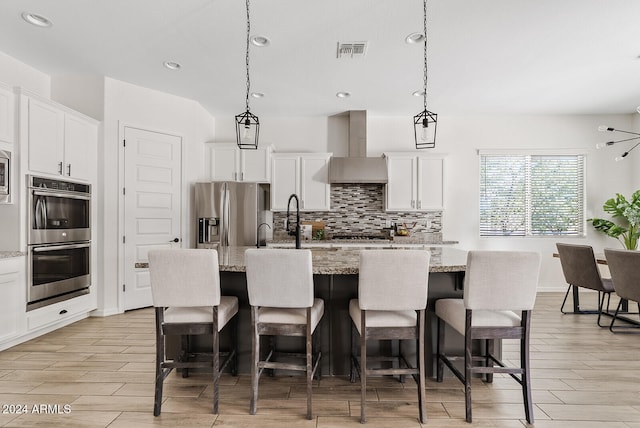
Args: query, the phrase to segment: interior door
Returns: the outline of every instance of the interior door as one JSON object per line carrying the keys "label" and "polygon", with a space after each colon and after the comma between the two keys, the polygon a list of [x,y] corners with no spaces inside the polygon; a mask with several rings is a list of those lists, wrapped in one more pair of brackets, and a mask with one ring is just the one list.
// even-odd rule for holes
{"label": "interior door", "polygon": [[124,205],[124,309],[128,310],[152,305],[149,275],[148,269],[135,268],[136,263],[148,262],[148,250],[163,248],[180,247],[181,237],[181,151],[182,139],[176,136],[133,128],[124,127],[125,148],[124,161],[125,168]]}

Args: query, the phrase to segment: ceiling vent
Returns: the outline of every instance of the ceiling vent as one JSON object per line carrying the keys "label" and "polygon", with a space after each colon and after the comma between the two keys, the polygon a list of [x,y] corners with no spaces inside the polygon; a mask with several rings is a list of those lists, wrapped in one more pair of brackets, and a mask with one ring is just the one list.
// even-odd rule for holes
{"label": "ceiling vent", "polygon": [[337,58],[358,58],[366,56],[367,42],[338,42],[337,47]]}

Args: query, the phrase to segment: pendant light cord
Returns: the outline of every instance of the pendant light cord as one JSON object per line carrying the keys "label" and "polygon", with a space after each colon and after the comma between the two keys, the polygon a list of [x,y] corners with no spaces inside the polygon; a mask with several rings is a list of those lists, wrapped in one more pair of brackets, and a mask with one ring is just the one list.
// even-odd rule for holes
{"label": "pendant light cord", "polygon": [[424,66],[423,73],[424,71],[423,84],[423,90],[424,110],[427,110],[427,72],[428,74],[427,65],[427,0],[423,0],[423,19],[424,41],[424,46],[423,50],[424,58]]}
{"label": "pendant light cord", "polygon": [[245,56],[246,64],[246,111],[249,112],[250,110],[249,104],[250,84],[249,61],[250,36],[250,11],[249,9],[250,5],[250,1],[246,0],[246,22],[247,26],[246,41],[246,58]]}

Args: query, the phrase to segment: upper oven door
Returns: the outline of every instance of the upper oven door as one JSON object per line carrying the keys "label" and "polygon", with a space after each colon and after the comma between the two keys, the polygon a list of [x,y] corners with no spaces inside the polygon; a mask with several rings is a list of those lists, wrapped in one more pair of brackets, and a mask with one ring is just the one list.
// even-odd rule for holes
{"label": "upper oven door", "polygon": [[87,241],[91,239],[90,225],[91,201],[91,195],[72,192],[65,192],[46,189],[29,188],[29,245],[79,241]]}

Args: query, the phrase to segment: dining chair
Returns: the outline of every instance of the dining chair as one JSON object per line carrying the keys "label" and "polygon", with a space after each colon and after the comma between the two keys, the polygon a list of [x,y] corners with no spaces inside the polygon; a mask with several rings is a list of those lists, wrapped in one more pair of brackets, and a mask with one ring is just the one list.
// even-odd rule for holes
{"label": "dining chair", "polygon": [[[306,377],[307,419],[312,419],[312,380],[318,369],[321,354],[313,342],[318,325],[324,314],[324,300],[314,297],[314,288],[311,251],[302,249],[248,249],[245,253],[246,276],[249,302],[251,307],[252,339],[252,364],[251,368],[252,392],[250,404],[250,414],[256,414],[257,410],[259,379],[264,369],[280,369],[304,372]],[[295,336],[305,338],[305,353],[278,352],[275,339],[278,336]],[[268,353],[263,359],[261,350],[261,336],[270,336]],[[289,358],[302,359],[303,363],[295,364],[288,361]]]}
{"label": "dining chair", "polygon": [[[601,323],[602,313],[610,315],[609,307],[611,294],[614,292],[614,286],[611,278],[603,278],[600,273],[593,250],[592,246],[560,243],[556,243],[562,269],[565,279],[568,284],[568,288],[561,306],[561,312],[564,314],[598,314],[597,323],[600,327],[605,327]],[[579,298],[578,291],[580,287],[597,291],[598,293],[598,306],[597,310],[582,310],[579,306]],[[574,293],[574,311],[570,312],[565,312],[564,307],[569,294],[576,286]],[[604,302],[606,296],[607,298],[607,308],[604,312]]]}
{"label": "dining chair", "polygon": [[[437,316],[437,381],[442,383],[445,364],[464,385],[466,422],[472,422],[471,391],[471,380],[474,373],[485,374],[487,382],[492,382],[494,373],[507,373],[521,385],[524,403],[526,419],[530,425],[534,423],[529,360],[529,348],[531,316],[535,301],[540,267],[540,254],[532,252],[512,251],[470,251],[468,254],[464,284],[463,299],[453,298],[438,299],[434,308]],[[494,352],[496,339],[518,339],[520,343],[520,367],[508,367]],[[445,351],[445,324],[464,336],[464,357],[448,356]],[[476,340],[483,340],[485,349],[480,355],[474,356],[473,345]],[[453,361],[464,359],[464,373],[458,370]],[[482,365],[474,365],[477,361]]]}
{"label": "dining chair", "polygon": [[[426,423],[427,418],[425,399],[425,312],[427,304],[430,252],[423,250],[364,250],[360,252],[358,287],[358,298],[349,301],[349,313],[352,321],[351,370],[351,382],[355,382],[355,374],[359,375],[361,385],[361,423],[366,423],[366,392],[368,376],[395,375],[404,380],[404,375],[412,375],[417,385],[419,417],[421,423]],[[382,340],[398,340],[398,351],[396,355],[370,357],[369,342]],[[411,340],[415,342],[417,358],[417,364],[411,365],[403,352],[402,345],[403,340]],[[374,367],[369,361],[397,361],[397,367]],[[356,342],[358,336],[360,341],[360,352],[358,357]]]}
{"label": "dining chair", "polygon": [[[620,312],[626,300],[638,303],[638,314],[640,314],[640,252],[633,250],[623,250],[609,249],[605,248],[604,251],[615,289],[616,294],[621,298],[613,315],[609,328],[611,332],[632,332],[627,329],[639,327],[638,322],[624,318],[624,320],[632,323],[624,326],[613,326],[617,319],[620,319]],[[624,313],[629,316],[629,311]]]}
{"label": "dining chair", "polygon": [[[232,375],[237,373],[237,324],[238,298],[233,296],[221,296],[217,250],[207,249],[164,249],[148,251],[152,301],[155,308],[156,346],[154,416],[160,415],[164,380],[174,368],[183,369],[183,377],[188,376],[189,369],[212,369],[213,393],[213,413],[218,414],[219,387],[220,375],[227,365],[231,364]],[[212,341],[212,358],[203,361],[200,354],[192,353],[187,347],[189,335],[209,335]],[[178,358],[168,358],[166,351],[165,338],[170,335],[182,336],[183,349]],[[225,358],[220,365],[219,333],[229,323],[231,328],[231,349],[223,354]]]}

